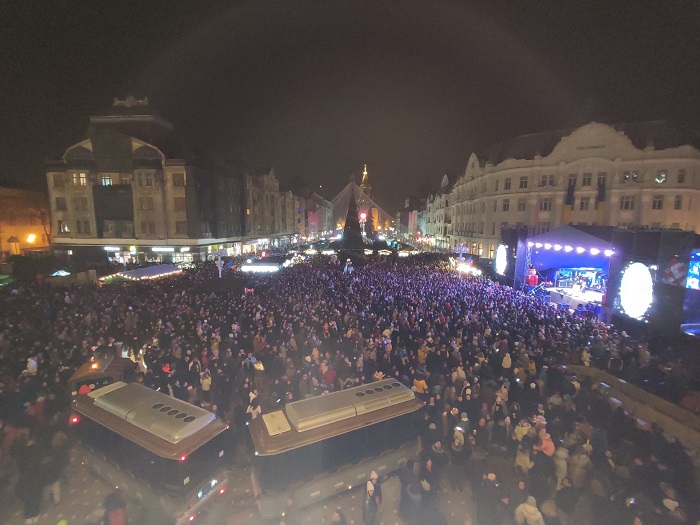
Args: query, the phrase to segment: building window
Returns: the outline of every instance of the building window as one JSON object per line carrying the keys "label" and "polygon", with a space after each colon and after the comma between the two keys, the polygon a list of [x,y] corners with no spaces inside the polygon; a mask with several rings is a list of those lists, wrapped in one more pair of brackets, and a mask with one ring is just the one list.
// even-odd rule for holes
{"label": "building window", "polygon": [[185,174],[183,173],[174,173],[172,177],[173,182],[173,186],[178,187],[184,187],[185,185]]}
{"label": "building window", "polygon": [[592,180],[592,173],[583,173],[582,180],[582,186],[587,187],[587,186],[591,186]]}
{"label": "building window", "polygon": [[153,197],[141,197],[139,200],[141,210],[153,210],[154,208],[154,202]]}
{"label": "building window", "polygon": [[568,185],[569,187],[574,186],[576,186],[577,182],[577,174],[570,174],[568,180]]}
{"label": "building window", "polygon": [[653,197],[652,204],[652,209],[655,210],[659,210],[663,209],[663,196],[658,195]]}
{"label": "building window", "polygon": [[496,191],[496,193],[499,189],[499,181],[497,178],[495,181],[495,186],[494,191]]}
{"label": "building window", "polygon": [[151,187],[153,184],[153,177],[152,173],[144,172],[137,172],[137,177],[138,185],[141,186]]}
{"label": "building window", "polygon": [[90,222],[86,220],[87,221],[83,221],[83,233],[88,234],[92,233],[91,232]]}
{"label": "building window", "polygon": [[624,183],[628,182],[630,179],[630,172],[628,171],[624,171],[621,177],[621,182]]}
{"label": "building window", "polygon": [[496,223],[494,222],[493,221],[491,230],[491,234],[493,237],[496,233]]}
{"label": "building window", "polygon": [[526,189],[528,185],[528,179],[525,175],[524,177],[520,177],[519,186],[520,189]]}
{"label": "building window", "polygon": [[76,220],[76,233],[81,234],[82,232],[82,221],[78,220],[77,222]]}
{"label": "building window", "polygon": [[56,210],[59,211],[67,211],[67,202],[65,197],[57,197],[55,198],[56,206]]}
{"label": "building window", "polygon": [[597,184],[600,186],[605,186],[607,181],[607,172],[599,172],[597,176]]}
{"label": "building window", "polygon": [[87,211],[88,209],[88,200],[86,196],[83,196],[78,198],[74,201],[75,205],[74,207],[76,211]]}
{"label": "building window", "polygon": [[59,233],[70,233],[70,231],[67,222],[62,220],[58,220],[57,224]]}
{"label": "building window", "polygon": [[678,177],[677,181],[680,185],[681,184],[685,183],[686,175],[686,169],[679,169],[678,173]]}
{"label": "building window", "polygon": [[661,184],[665,182],[666,182],[667,176],[667,171],[665,170],[658,170],[656,174],[655,181],[657,184]]}
{"label": "building window", "polygon": [[542,175],[540,185],[540,187],[553,186],[555,185],[555,177],[552,173],[551,175]]}
{"label": "building window", "polygon": [[187,234],[187,221],[176,221],[175,226],[175,230],[176,234],[185,235]]}
{"label": "building window", "polygon": [[549,231],[550,229],[550,222],[539,222],[537,227],[538,233],[544,233]]}
{"label": "building window", "polygon": [[101,184],[104,186],[111,186],[112,184],[112,179],[110,175],[103,174],[101,177]]}
{"label": "building window", "polygon": [[507,177],[509,178],[505,178],[504,185],[504,190],[510,190],[511,188],[511,178]]}
{"label": "building window", "polygon": [[509,210],[509,199],[503,199],[502,207],[502,211],[504,212],[508,212]]}
{"label": "building window", "polygon": [[580,200],[580,207],[579,207],[581,211],[585,211],[589,210],[590,204],[590,197],[582,197]]}
{"label": "building window", "polygon": [[64,187],[64,183],[65,179],[64,174],[54,174],[53,177],[53,185],[54,189],[63,189]]}
{"label": "building window", "polygon": [[82,172],[78,173],[73,173],[72,177],[72,181],[74,186],[86,186],[87,184],[87,177],[86,173]]}
{"label": "building window", "polygon": [[675,222],[671,224],[671,228],[674,229],[680,229],[680,223],[676,222]]}
{"label": "building window", "polygon": [[553,198],[549,197],[547,198],[540,199],[539,206],[540,211],[551,211],[552,209],[552,199]]}
{"label": "building window", "polygon": [[519,199],[518,202],[517,210],[520,212],[526,211],[526,200],[524,199]]}
{"label": "building window", "polygon": [[186,210],[186,202],[185,197],[175,197],[174,200],[174,211],[177,212],[185,212]]}
{"label": "building window", "polygon": [[622,196],[620,200],[620,210],[634,210],[635,200],[636,199],[632,196]]}
{"label": "building window", "polygon": [[683,197],[680,195],[676,195],[674,201],[674,210],[682,210]]}
{"label": "building window", "polygon": [[493,212],[496,212],[497,210],[497,204],[498,200],[496,198],[493,202]]}

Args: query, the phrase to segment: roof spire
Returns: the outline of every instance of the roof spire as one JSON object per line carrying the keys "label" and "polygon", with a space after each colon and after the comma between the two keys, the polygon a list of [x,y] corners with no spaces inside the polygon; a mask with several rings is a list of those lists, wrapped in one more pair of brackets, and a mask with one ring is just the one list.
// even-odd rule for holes
{"label": "roof spire", "polygon": [[368,177],[367,164],[364,164],[363,174],[360,186],[360,188],[367,197],[371,198],[371,193],[372,187],[369,182]]}

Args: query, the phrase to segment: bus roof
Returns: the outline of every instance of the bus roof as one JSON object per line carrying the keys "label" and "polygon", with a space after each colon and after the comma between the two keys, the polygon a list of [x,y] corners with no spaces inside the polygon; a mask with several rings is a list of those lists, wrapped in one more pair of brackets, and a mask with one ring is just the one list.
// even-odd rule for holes
{"label": "bus roof", "polygon": [[149,450],[159,456],[170,459],[178,459],[189,454],[226,429],[226,425],[211,412],[135,383],[116,382],[87,394],[73,399],[73,409],[79,413]]}
{"label": "bus roof", "polygon": [[283,409],[265,414],[253,420],[248,426],[258,455],[269,455],[281,453],[313,443],[418,410],[423,404],[410,389],[392,378],[325,395],[290,403]]}
{"label": "bus roof", "polygon": [[[71,391],[75,390],[76,383],[106,377],[110,377],[116,380],[120,380],[125,369],[133,364],[131,359],[113,356],[103,356],[94,358],[80,366],[77,371],[73,374],[69,380],[69,384]],[[75,396],[78,392],[72,392]]]}

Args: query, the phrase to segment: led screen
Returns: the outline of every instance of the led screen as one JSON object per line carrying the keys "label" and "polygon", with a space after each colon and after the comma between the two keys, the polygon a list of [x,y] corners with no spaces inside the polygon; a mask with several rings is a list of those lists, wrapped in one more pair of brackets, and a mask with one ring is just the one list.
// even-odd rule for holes
{"label": "led screen", "polygon": [[496,250],[495,265],[495,269],[497,274],[504,276],[507,266],[507,258],[506,245],[500,244]]}
{"label": "led screen", "polygon": [[628,316],[635,319],[643,319],[649,310],[651,306],[653,298],[653,278],[649,267],[643,263],[637,262],[631,262],[623,269],[618,296],[615,301],[616,308]]}

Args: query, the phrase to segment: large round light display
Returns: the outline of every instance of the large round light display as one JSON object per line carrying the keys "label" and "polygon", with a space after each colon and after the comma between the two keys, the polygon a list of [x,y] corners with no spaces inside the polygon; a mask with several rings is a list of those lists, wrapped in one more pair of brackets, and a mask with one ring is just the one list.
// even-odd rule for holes
{"label": "large round light display", "polygon": [[507,267],[507,259],[506,246],[502,244],[497,247],[495,258],[495,267],[496,273],[502,276],[504,275]]}
{"label": "large round light display", "polygon": [[636,319],[641,319],[647,312],[651,305],[653,297],[653,283],[651,274],[646,265],[638,262],[633,262],[624,271],[622,277],[620,287],[620,304],[625,314]]}

